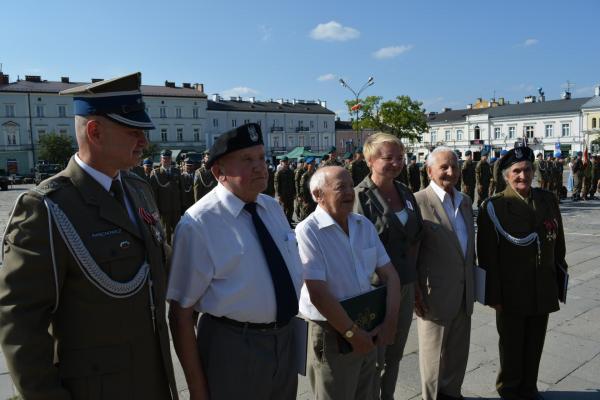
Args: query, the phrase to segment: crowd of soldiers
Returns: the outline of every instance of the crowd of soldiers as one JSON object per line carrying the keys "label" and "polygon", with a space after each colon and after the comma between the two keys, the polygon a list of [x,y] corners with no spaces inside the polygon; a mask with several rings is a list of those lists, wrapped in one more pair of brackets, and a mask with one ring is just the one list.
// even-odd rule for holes
{"label": "crowd of soldiers", "polygon": [[575,158],[570,165],[573,182],[573,201],[588,200],[596,199],[595,194],[599,187],[600,175],[600,155],[597,154],[593,156],[591,160],[587,157],[584,158],[582,152],[578,152]]}

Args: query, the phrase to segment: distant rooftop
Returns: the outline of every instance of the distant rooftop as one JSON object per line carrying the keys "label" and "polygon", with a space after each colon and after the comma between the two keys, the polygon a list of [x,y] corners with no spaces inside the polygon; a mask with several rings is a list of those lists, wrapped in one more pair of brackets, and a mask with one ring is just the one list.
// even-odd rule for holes
{"label": "distant rooftop", "polygon": [[271,100],[267,101],[258,101],[253,98],[246,100],[239,98],[228,100],[224,100],[218,97],[218,100],[208,100],[207,106],[207,110],[212,111],[265,112],[296,113],[321,114],[335,115],[334,112],[326,108],[326,102],[310,101],[303,101],[287,102],[282,100],[276,101]]}

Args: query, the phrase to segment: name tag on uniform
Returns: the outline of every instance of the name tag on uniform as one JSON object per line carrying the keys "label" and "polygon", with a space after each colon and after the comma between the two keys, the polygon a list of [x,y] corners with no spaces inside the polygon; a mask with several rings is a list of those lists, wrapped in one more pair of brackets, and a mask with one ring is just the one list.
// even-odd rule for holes
{"label": "name tag on uniform", "polygon": [[409,210],[414,211],[414,209],[412,203],[408,200],[406,200],[406,205]]}
{"label": "name tag on uniform", "polygon": [[117,229],[110,230],[108,231],[96,232],[91,234],[91,237],[94,238],[99,238],[111,236],[116,235],[121,233],[123,231],[119,228]]}

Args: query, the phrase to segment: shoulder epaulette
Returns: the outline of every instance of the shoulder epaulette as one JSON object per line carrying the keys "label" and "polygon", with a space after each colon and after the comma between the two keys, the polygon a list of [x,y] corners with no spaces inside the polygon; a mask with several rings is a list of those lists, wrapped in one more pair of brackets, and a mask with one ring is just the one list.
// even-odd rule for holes
{"label": "shoulder epaulette", "polygon": [[37,186],[30,190],[42,196],[46,196],[55,191],[61,188],[66,186],[70,183],[70,179],[66,177],[62,176],[57,176],[42,182]]}

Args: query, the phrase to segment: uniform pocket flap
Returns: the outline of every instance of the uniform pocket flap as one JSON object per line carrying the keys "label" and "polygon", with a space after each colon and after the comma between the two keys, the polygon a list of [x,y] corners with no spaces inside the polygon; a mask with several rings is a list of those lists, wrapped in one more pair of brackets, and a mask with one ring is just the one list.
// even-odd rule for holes
{"label": "uniform pocket flap", "polygon": [[59,368],[59,374],[61,378],[75,378],[108,374],[115,373],[131,368],[131,357],[129,345],[118,345],[116,346],[96,347],[96,348],[73,350],[68,350],[61,352],[58,368]]}

